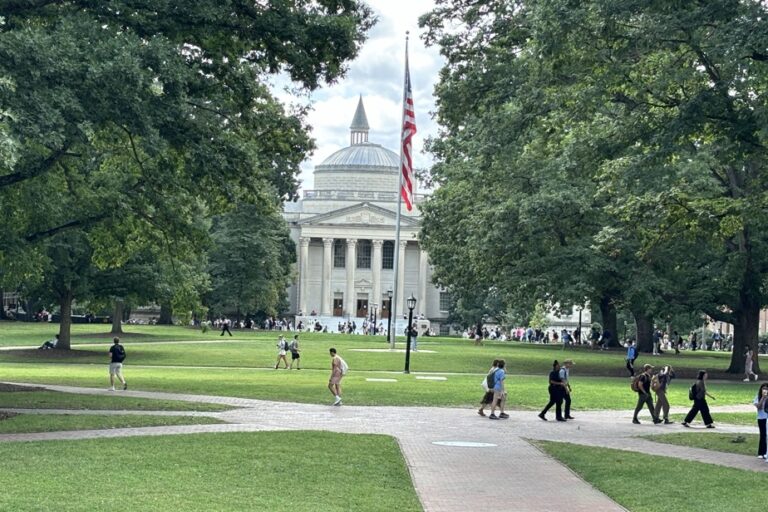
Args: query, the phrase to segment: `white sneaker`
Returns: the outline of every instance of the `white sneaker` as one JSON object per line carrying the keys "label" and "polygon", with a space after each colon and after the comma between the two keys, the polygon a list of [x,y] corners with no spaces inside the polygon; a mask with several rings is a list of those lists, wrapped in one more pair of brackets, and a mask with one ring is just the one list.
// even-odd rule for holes
{"label": "white sneaker", "polygon": [[111,387],[107,390],[111,391],[115,391],[115,387]]}
{"label": "white sneaker", "polygon": [[750,378],[746,378],[742,380],[744,381],[742,382],[750,382]]}
{"label": "white sneaker", "polygon": [[342,401],[340,397],[338,398],[337,398],[333,404],[333,405],[337,406],[335,405],[340,405]]}

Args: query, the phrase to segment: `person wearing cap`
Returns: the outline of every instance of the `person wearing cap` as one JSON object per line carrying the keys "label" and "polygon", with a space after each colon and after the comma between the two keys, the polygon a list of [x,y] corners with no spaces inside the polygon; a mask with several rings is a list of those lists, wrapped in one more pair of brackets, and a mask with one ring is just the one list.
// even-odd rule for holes
{"label": "person wearing cap", "polygon": [[571,406],[571,392],[572,390],[569,381],[569,377],[570,369],[574,363],[570,358],[563,361],[563,365],[560,370],[559,373],[565,388],[565,393],[563,397],[564,401],[564,413],[565,419],[576,419],[570,414]]}
{"label": "person wearing cap", "polygon": [[650,384],[651,380],[651,374],[654,367],[648,363],[643,366],[643,371],[637,378],[637,386],[638,399],[636,407],[634,411],[633,422],[635,424],[641,424],[638,418],[638,414],[642,409],[646,404],[655,424],[661,423],[661,421],[655,413],[653,401],[651,394]]}

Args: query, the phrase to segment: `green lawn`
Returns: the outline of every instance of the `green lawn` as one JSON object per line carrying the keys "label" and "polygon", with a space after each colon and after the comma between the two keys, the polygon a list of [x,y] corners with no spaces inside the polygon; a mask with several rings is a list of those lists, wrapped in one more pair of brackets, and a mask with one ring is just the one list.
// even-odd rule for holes
{"label": "green lawn", "polygon": [[[172,368],[134,367],[127,363],[124,372],[132,390],[137,390],[216,395],[307,403],[325,403],[331,398],[326,388],[329,370],[310,370],[294,371],[241,368]],[[447,374],[444,381],[420,380],[418,374],[409,374],[352,370],[343,382],[345,403],[360,405],[402,405],[471,407],[478,403],[482,395],[481,375]],[[58,384],[89,387],[106,387],[106,366],[86,364],[19,364],[0,365],[0,381]],[[629,388],[629,379],[573,376],[573,409],[632,409],[636,402],[636,396]],[[548,401],[546,376],[513,376],[508,377],[509,407],[520,409],[539,409]],[[710,386],[710,391],[718,397],[717,404],[748,404],[753,390],[738,383],[718,383]],[[667,395],[673,405],[688,405],[687,390],[680,386],[673,386]],[[368,382],[368,378],[397,379],[396,383]]]}
{"label": "green lawn", "polygon": [[[538,442],[542,449],[562,462],[592,485],[632,512],[657,512],[680,511],[715,512],[731,511],[748,512],[761,512],[766,508],[758,490],[764,488],[766,480],[765,473],[751,472],[673,458],[647,455],[617,450],[575,445],[566,443]],[[541,497],[544,503],[547,497]]]}
{"label": "green lawn", "polygon": [[339,434],[323,432],[265,432],[190,435],[58,442],[54,441],[0,444],[0,459],[4,462],[0,476],[0,510],[27,511],[51,510],[66,511],[122,510],[141,511],[180,510],[192,512],[260,510],[301,512],[372,511],[415,511],[422,510],[401,453],[394,439],[385,436]]}
{"label": "green lawn", "polygon": [[41,414],[22,414],[0,420],[0,434],[6,434],[101,429],[129,428],[163,426],[223,423],[215,418],[191,416],[162,416],[140,415],[63,415]]}
{"label": "green lawn", "polygon": [[[561,347],[511,342],[489,343],[482,347],[474,347],[470,341],[454,338],[422,338],[419,345],[424,350],[413,354],[411,365],[412,371],[471,373],[485,372],[494,358],[505,358],[511,374],[546,376],[554,359],[575,358],[574,375],[625,377],[624,350],[601,352],[583,348],[565,351]],[[124,326],[126,333],[122,337],[127,349],[130,364],[188,366],[192,365],[265,368],[274,365],[276,354],[275,345],[279,332],[235,331],[235,337],[221,337],[214,331],[203,333],[197,329],[169,326]],[[303,366],[318,369],[328,367],[328,347],[335,346],[354,370],[402,371],[405,356],[400,352],[360,352],[356,350],[384,349],[388,347],[383,337],[349,335],[301,333]],[[0,352],[0,362],[80,362],[103,363],[112,336],[105,325],[75,324],[73,328],[73,344],[87,344],[72,352],[27,350],[15,352]],[[690,380],[700,368],[710,369],[711,377],[720,376],[729,363],[730,354],[710,352],[684,352],[680,356],[668,355],[653,357],[643,354],[636,364],[650,362],[655,365],[671,364],[678,370],[678,382]],[[59,329],[56,324],[0,322],[0,346],[39,346],[42,341],[51,337]],[[172,341],[210,341],[218,343],[193,343],[178,345]],[[400,339],[398,349],[405,345]]]}
{"label": "green lawn", "polygon": [[62,393],[53,391],[40,391],[6,392],[0,391],[0,408],[55,409],[123,410],[170,411],[222,411],[231,410],[232,407],[215,404],[198,403],[182,401],[146,399],[130,397],[118,392],[103,396]]}
{"label": "green lawn", "polygon": [[681,433],[647,436],[642,436],[655,442],[700,448],[721,452],[732,453],[747,455],[756,456],[759,436],[756,434],[732,434],[691,432],[693,433]]}

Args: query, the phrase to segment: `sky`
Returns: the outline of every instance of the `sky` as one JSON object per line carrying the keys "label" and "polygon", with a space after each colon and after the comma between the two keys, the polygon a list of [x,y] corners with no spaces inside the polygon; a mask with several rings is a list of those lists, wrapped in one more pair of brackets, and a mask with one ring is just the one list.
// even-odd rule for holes
{"label": "sky", "polygon": [[[302,190],[313,189],[312,170],[334,152],[349,145],[349,129],[360,95],[362,95],[370,127],[369,140],[398,153],[401,121],[404,71],[405,33],[409,30],[409,59],[417,129],[417,133],[413,140],[415,168],[428,168],[432,159],[422,151],[425,138],[437,134],[437,127],[429,115],[435,108],[433,89],[443,62],[437,47],[426,48],[421,40],[418,17],[434,8],[434,0],[367,0],[378,17],[378,22],[370,32],[357,58],[349,64],[346,76],[335,84],[327,85],[311,94],[310,103],[312,110],[308,118],[317,147],[314,153],[302,166]],[[297,102],[297,98],[290,98],[279,94],[284,100]]]}

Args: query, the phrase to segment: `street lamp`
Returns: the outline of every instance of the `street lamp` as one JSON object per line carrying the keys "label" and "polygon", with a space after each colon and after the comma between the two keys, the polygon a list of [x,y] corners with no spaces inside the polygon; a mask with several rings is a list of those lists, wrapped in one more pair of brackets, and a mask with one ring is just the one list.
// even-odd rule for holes
{"label": "street lamp", "polygon": [[389,300],[388,313],[387,335],[388,341],[395,339],[392,335],[391,327],[392,311],[392,302],[393,292],[390,288],[387,292],[387,296]]}
{"label": "street lamp", "polygon": [[417,299],[412,295],[406,300],[407,306],[409,310],[409,314],[406,335],[407,333],[406,353],[405,364],[405,368],[404,373],[409,374],[411,343],[412,323],[413,315],[413,311],[416,305]]}
{"label": "street lamp", "polygon": [[579,315],[578,320],[578,342],[581,346],[582,340],[582,316],[583,306],[579,305],[578,308]]}

